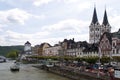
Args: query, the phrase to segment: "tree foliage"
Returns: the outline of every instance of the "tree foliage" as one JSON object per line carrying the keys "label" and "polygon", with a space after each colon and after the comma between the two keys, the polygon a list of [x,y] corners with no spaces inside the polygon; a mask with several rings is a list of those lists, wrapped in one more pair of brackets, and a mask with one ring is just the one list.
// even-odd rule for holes
{"label": "tree foliage", "polygon": [[110,61],[110,57],[107,57],[105,56],[100,59],[100,60],[102,64],[107,63],[111,62]]}
{"label": "tree foliage", "polygon": [[90,64],[94,64],[98,61],[98,57],[88,57],[83,59],[85,60],[85,61]]}
{"label": "tree foliage", "polygon": [[9,58],[16,59],[18,56],[18,51],[14,50],[13,50],[9,52],[8,51],[7,56]]}
{"label": "tree foliage", "polygon": [[13,50],[22,51],[23,51],[24,47],[25,46],[0,46],[0,55],[5,56],[11,51]]}
{"label": "tree foliage", "polygon": [[115,61],[120,62],[120,56],[114,56],[113,59]]}

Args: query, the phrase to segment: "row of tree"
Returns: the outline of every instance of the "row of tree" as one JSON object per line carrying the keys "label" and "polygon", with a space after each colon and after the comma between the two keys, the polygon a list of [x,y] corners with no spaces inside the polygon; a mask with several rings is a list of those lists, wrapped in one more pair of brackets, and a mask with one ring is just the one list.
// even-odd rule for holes
{"label": "row of tree", "polygon": [[30,56],[27,58],[32,58],[40,60],[43,59],[41,60],[45,59],[44,60],[50,59],[55,60],[60,60],[64,61],[62,60],[67,61],[78,61],[79,62],[84,61],[90,64],[95,64],[95,63],[100,61],[102,64],[111,62],[112,61],[120,62],[120,57],[116,56],[115,55],[112,59],[109,57],[101,57],[103,58],[95,57],[62,57],[48,56]]}

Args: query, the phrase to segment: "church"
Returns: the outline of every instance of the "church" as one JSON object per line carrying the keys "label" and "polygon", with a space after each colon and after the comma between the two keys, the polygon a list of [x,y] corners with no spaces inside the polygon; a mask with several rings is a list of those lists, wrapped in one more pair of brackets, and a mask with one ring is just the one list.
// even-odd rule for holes
{"label": "church", "polygon": [[100,24],[97,17],[96,7],[94,7],[93,18],[92,16],[92,21],[89,27],[89,43],[98,43],[100,39],[100,38],[103,34],[105,32],[109,32],[110,34],[111,30],[111,27],[108,21],[107,15],[107,11],[105,10],[102,24],[100,26]]}
{"label": "church", "polygon": [[111,57],[116,56],[120,56],[120,28],[119,30],[115,32],[111,32],[111,27],[108,20],[107,13],[106,9],[105,8],[103,19],[103,21],[101,25],[99,23],[97,16],[96,8],[94,6],[93,18],[92,16],[92,21],[89,27],[89,43],[92,44],[98,44],[99,53],[98,51],[100,57],[105,56]]}

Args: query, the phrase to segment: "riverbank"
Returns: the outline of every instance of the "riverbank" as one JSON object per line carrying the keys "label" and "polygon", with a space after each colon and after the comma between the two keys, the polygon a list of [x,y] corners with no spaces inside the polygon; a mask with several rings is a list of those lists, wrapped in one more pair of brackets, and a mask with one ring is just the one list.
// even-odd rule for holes
{"label": "riverbank", "polygon": [[77,68],[72,68],[65,66],[58,66],[56,65],[52,67],[48,67],[44,65],[41,66],[37,65],[35,66],[33,66],[44,70],[45,70],[49,72],[51,72],[55,74],[69,78],[73,80],[110,80],[110,77],[106,75],[101,75],[100,73],[98,78],[98,74],[96,73],[94,73],[86,71],[82,71]]}

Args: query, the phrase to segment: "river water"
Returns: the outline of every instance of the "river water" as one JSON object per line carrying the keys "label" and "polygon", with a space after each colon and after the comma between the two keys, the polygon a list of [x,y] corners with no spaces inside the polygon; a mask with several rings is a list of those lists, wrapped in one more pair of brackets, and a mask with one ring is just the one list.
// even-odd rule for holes
{"label": "river water", "polygon": [[11,66],[13,62],[9,61],[5,63],[0,63],[0,80],[70,80],[68,78],[64,78],[64,77],[53,74],[39,69],[33,67],[29,64],[21,64],[20,68],[21,68],[19,72],[11,72],[10,70],[10,66]]}

